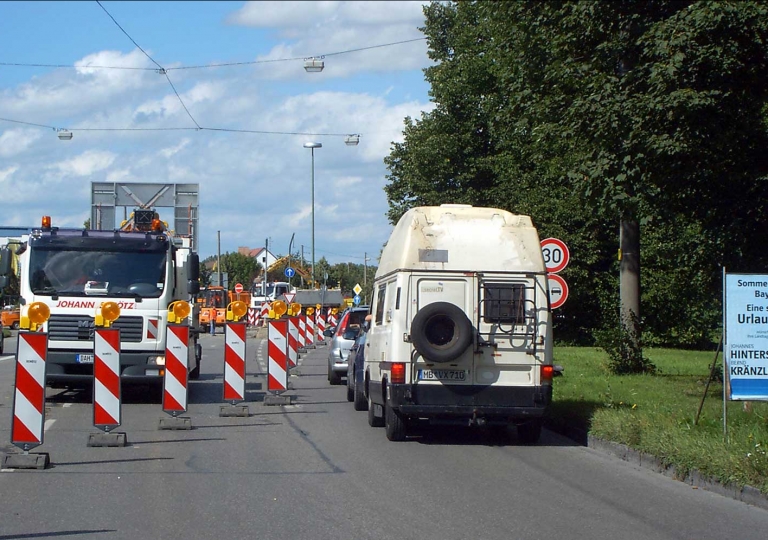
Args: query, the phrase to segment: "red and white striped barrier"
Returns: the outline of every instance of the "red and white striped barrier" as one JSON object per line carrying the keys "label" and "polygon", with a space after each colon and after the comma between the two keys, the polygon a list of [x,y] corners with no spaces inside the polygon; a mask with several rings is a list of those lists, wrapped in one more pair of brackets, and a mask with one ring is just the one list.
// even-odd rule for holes
{"label": "red and white striped barrier", "polygon": [[271,307],[270,303],[264,302],[261,307],[260,318],[264,323],[264,325],[266,325]]}
{"label": "red and white striped barrier", "polygon": [[333,313],[332,309],[334,308],[329,308],[328,313],[328,325],[335,328],[338,324],[337,316]]}
{"label": "red and white striped barrier", "polygon": [[13,419],[11,429],[11,443],[16,446],[26,451],[43,444],[45,407],[45,363],[47,358],[48,338],[46,333],[28,332],[23,331],[18,334],[14,400],[13,405]]}
{"label": "red and white striped barrier", "polygon": [[248,308],[247,318],[247,322],[248,326],[256,326],[260,318],[260,309],[252,308]]}
{"label": "red and white striped barrier", "polygon": [[324,340],[324,333],[326,325],[324,314],[322,309],[316,311],[317,338],[316,341],[319,342]]}
{"label": "red and white striped barrier", "polygon": [[268,385],[267,390],[276,393],[280,393],[287,390],[287,346],[288,324],[286,319],[268,320]]}
{"label": "red and white striped barrier", "polygon": [[315,339],[315,318],[314,314],[312,315],[306,315],[306,347],[314,347]]}
{"label": "red and white striped barrier", "polygon": [[158,333],[159,319],[153,318],[147,318],[147,330],[146,339],[157,339]]}
{"label": "red and white striped barrier", "polygon": [[224,381],[223,399],[230,402],[234,405],[235,403],[245,401],[245,383],[246,373],[245,368],[246,348],[246,324],[239,322],[228,322],[225,326]]}
{"label": "red and white striped barrier", "polygon": [[168,324],[166,334],[165,368],[163,398],[163,411],[175,417],[180,413],[186,412],[188,407],[188,382],[189,352],[188,348],[189,336],[189,327],[185,325]]}
{"label": "red and white striped barrier", "polygon": [[306,314],[300,313],[298,317],[298,322],[299,336],[298,345],[300,349],[305,349],[307,344],[306,333]]}
{"label": "red and white striped barrier", "polygon": [[94,328],[94,357],[93,426],[107,432],[121,425],[121,396],[120,373],[120,330],[115,328]]}
{"label": "red and white striped barrier", "polygon": [[287,319],[288,323],[288,333],[287,337],[288,341],[288,367],[296,367],[298,364],[298,317],[291,317]]}

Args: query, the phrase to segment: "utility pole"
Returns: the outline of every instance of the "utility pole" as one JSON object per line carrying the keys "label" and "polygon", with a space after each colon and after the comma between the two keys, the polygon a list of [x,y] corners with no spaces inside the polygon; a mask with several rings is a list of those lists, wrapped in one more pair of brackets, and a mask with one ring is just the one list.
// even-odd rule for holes
{"label": "utility pole", "polygon": [[[301,264],[302,270],[303,272],[305,267],[304,256],[304,245],[301,245]],[[304,283],[303,274],[300,274],[301,282],[301,287],[303,290],[304,286]]]}
{"label": "utility pole", "polygon": [[217,264],[218,284],[221,288],[223,285],[223,278],[221,265],[220,242],[220,229],[217,233]]}
{"label": "utility pole", "polygon": [[[288,263],[287,267],[291,267],[291,257],[292,253],[291,251],[295,233],[293,233],[291,239],[289,243],[288,256]],[[292,288],[292,277],[288,277],[289,281],[289,292]]]}
{"label": "utility pole", "polygon": [[263,260],[264,267],[263,284],[263,288],[262,293],[265,299],[265,303],[267,301],[266,297],[267,293],[267,272],[268,264],[267,266],[268,258],[268,246],[269,238],[265,238],[265,250]]}

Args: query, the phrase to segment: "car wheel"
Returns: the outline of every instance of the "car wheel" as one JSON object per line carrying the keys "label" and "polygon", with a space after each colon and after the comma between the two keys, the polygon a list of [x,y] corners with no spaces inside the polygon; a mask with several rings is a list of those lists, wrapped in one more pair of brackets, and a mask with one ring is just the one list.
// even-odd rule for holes
{"label": "car wheel", "polygon": [[332,385],[340,385],[341,383],[341,376],[336,372],[332,370],[329,365],[329,383]]}
{"label": "car wheel", "polygon": [[348,372],[347,376],[346,391],[347,389],[346,395],[348,403],[349,402],[353,402],[354,400],[354,388],[350,386],[350,381],[354,379],[351,377]]}
{"label": "car wheel", "polygon": [[365,397],[363,391],[362,387],[359,386],[355,378],[354,385],[354,397],[353,404],[354,410],[359,411],[364,411],[368,410],[368,402]]}
{"label": "car wheel", "polygon": [[426,359],[439,363],[449,362],[459,357],[472,342],[472,325],[463,310],[456,305],[446,302],[434,302],[420,309],[413,318],[411,336],[414,348]]}
{"label": "car wheel", "polygon": [[540,419],[536,419],[517,426],[517,431],[518,441],[523,444],[536,444],[540,437],[543,425],[543,421]]}
{"label": "car wheel", "polygon": [[387,439],[391,441],[402,441],[406,439],[407,429],[406,419],[388,403],[384,407],[384,420]]}
{"label": "car wheel", "polygon": [[369,395],[367,403],[368,413],[367,417],[369,426],[374,427],[384,427],[384,418],[375,415],[375,406]]}

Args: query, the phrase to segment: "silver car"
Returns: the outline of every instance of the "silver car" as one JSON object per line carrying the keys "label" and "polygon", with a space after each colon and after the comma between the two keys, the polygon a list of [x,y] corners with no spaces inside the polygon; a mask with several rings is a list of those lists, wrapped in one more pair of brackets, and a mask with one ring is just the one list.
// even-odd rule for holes
{"label": "silver car", "polygon": [[328,367],[328,380],[331,385],[341,385],[341,378],[346,375],[348,366],[347,361],[350,349],[364,324],[365,318],[369,312],[369,306],[361,306],[348,309],[341,314],[338,325],[325,332],[332,338],[329,346]]}

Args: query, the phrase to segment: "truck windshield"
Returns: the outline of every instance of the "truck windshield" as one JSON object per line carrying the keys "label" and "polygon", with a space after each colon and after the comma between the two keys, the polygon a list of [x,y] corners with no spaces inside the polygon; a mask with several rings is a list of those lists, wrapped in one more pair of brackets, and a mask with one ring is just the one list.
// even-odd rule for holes
{"label": "truck windshield", "polygon": [[30,257],[30,286],[34,294],[49,295],[88,296],[98,295],[103,296],[156,298],[161,295],[165,286],[166,274],[166,252],[158,250],[116,251],[101,250],[91,251],[39,247],[32,250]]}

